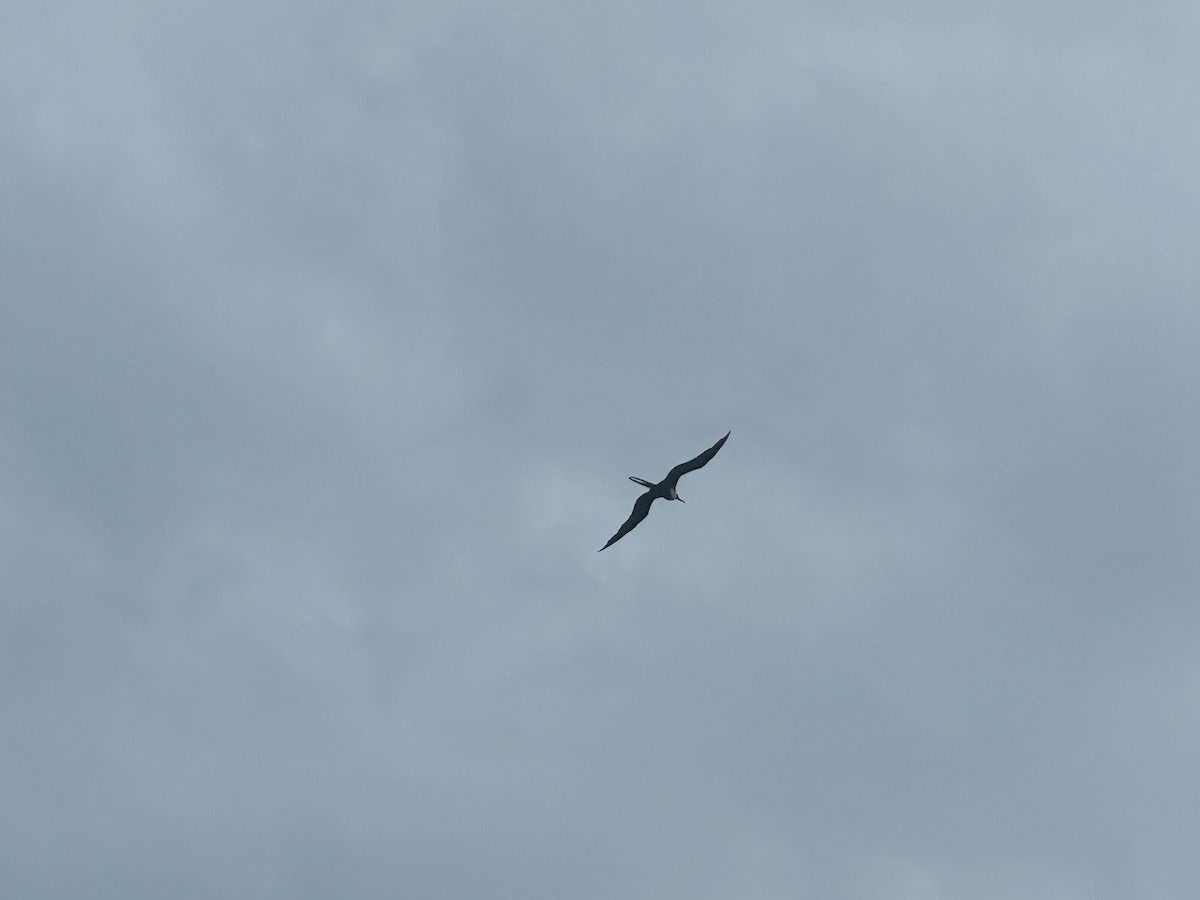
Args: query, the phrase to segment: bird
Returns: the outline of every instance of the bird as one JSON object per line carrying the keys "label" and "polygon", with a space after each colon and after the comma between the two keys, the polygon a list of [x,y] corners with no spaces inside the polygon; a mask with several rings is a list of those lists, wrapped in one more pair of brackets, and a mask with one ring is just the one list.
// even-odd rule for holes
{"label": "bird", "polygon": [[632,513],[620,528],[598,552],[602,552],[634,529],[648,514],[654,500],[659,499],[685,501],[677,493],[677,483],[682,475],[701,468],[711,461],[732,433],[728,432],[712,446],[694,458],[673,467],[662,481],[656,484],[635,476],[629,476],[629,480],[648,488],[635,502]]}

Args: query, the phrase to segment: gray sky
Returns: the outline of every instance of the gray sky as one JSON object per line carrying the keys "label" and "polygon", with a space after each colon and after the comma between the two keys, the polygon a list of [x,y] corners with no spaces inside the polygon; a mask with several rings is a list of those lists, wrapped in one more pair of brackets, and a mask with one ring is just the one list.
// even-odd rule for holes
{"label": "gray sky", "polygon": [[[794,3],[550,2],[16,3],[0,12],[0,681],[0,894],[23,898],[354,898],[994,900],[1191,899],[1200,894],[1200,420],[1197,415],[1200,256],[1200,13],[1194,3]],[[598,556],[638,495],[626,475],[657,478],[732,428],[729,444],[630,536]]]}

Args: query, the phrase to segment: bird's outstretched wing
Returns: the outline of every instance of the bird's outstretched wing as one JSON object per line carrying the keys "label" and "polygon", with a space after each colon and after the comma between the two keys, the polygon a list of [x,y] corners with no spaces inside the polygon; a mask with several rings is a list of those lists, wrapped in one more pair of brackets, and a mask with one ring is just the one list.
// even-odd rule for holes
{"label": "bird's outstretched wing", "polygon": [[654,498],[651,491],[646,491],[636,499],[632,513],[620,528],[598,552],[601,552],[619,540],[635,528],[648,514]]}
{"label": "bird's outstretched wing", "polygon": [[671,469],[662,483],[673,487],[682,475],[703,467],[714,457],[726,441],[731,432],[728,433],[720,439],[711,447],[689,461],[680,464]]}

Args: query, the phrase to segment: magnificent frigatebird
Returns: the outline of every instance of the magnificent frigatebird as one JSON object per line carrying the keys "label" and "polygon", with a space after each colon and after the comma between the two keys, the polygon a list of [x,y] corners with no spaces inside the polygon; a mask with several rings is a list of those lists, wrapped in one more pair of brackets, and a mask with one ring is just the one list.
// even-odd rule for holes
{"label": "magnificent frigatebird", "polygon": [[680,464],[671,469],[663,480],[657,484],[635,476],[629,476],[631,481],[648,488],[635,502],[631,515],[619,529],[598,552],[603,551],[634,529],[648,514],[654,500],[659,499],[684,501],[678,494],[676,488],[681,476],[704,466],[716,455],[731,433],[725,435],[711,447],[689,461]]}

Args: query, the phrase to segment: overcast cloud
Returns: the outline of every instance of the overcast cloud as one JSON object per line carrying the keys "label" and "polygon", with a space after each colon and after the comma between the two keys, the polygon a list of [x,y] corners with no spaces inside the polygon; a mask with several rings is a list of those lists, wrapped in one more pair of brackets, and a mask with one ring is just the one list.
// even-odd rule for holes
{"label": "overcast cloud", "polygon": [[[1200,13],[1194,3],[548,2],[14,2],[0,12],[0,828],[0,893],[11,898],[354,898],[994,900],[1191,900],[1200,895],[1200,418],[1200,252]],[[656,478],[733,429],[723,452],[621,543],[597,555],[638,495],[625,476]]]}

